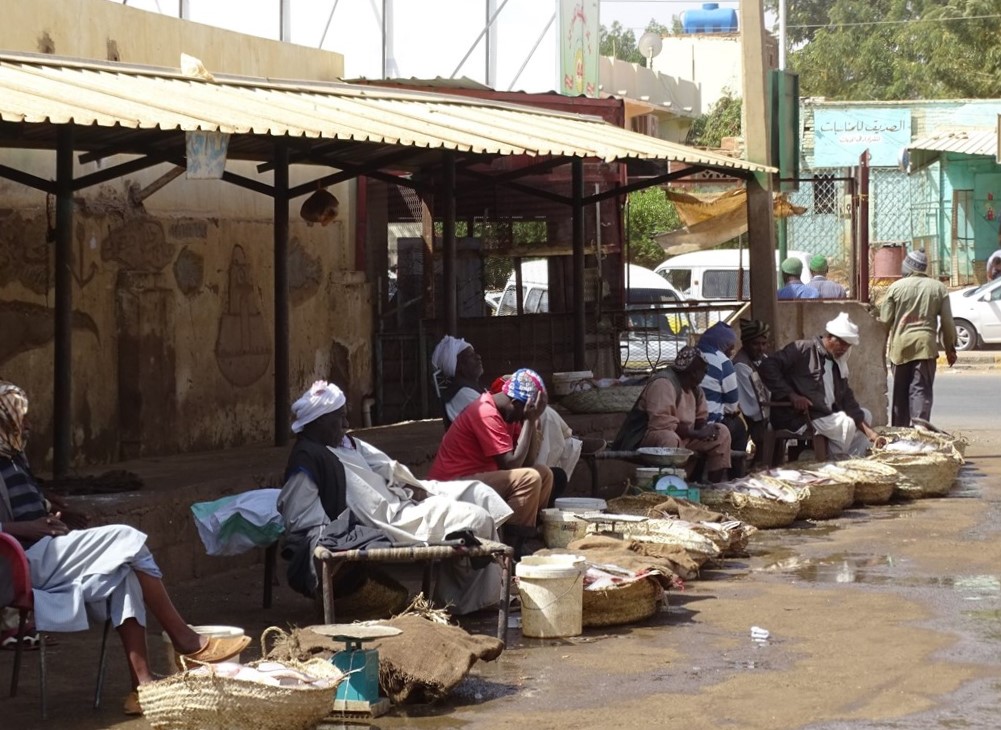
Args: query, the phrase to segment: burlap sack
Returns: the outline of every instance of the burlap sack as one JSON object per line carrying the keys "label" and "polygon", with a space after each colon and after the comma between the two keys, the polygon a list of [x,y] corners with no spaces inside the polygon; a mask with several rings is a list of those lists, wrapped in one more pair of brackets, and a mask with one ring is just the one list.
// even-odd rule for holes
{"label": "burlap sack", "polygon": [[477,660],[491,661],[502,653],[504,645],[498,638],[482,635],[471,635],[462,628],[433,622],[415,615],[404,615],[383,623],[401,629],[401,635],[375,640],[370,645],[378,648],[380,656],[380,687],[394,703],[434,701],[445,697],[468,673]]}

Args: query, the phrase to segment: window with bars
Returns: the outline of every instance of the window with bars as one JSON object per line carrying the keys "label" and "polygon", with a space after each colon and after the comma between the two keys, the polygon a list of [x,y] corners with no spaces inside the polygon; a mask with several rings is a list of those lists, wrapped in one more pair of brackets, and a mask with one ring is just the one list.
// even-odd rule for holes
{"label": "window with bars", "polygon": [[814,212],[817,214],[833,214],[837,212],[837,194],[835,182],[833,174],[814,174],[813,195],[813,200]]}

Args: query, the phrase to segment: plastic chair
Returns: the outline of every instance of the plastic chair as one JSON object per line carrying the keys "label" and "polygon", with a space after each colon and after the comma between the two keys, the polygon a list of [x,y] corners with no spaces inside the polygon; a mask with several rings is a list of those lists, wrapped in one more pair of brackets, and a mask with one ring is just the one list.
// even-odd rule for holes
{"label": "plastic chair", "polygon": [[[23,640],[26,634],[28,614],[34,609],[34,599],[28,562],[23,548],[17,540],[8,534],[0,532],[0,577],[9,577],[9,585],[0,586],[0,596],[5,599],[0,607],[17,609],[19,616],[19,621],[11,683],[10,697],[16,697],[24,644]],[[100,657],[94,699],[94,709],[99,708],[105,673],[109,631],[111,627],[110,606],[109,602],[108,618],[104,624]],[[41,712],[43,720],[47,718],[46,665],[45,637],[41,634],[39,645]]]}

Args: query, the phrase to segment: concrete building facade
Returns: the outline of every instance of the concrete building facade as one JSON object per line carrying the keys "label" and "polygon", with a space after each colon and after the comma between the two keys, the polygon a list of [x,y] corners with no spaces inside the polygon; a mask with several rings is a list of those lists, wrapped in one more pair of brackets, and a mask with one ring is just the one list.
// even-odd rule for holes
{"label": "concrete building facade", "polygon": [[[160,165],[79,192],[75,198],[73,284],[73,454],[77,465],[266,441],[274,436],[273,203],[271,198],[221,181],[163,177],[173,166]],[[0,30],[0,49],[6,52],[45,53],[177,68],[181,52],[200,58],[208,72],[332,81],[342,75],[343,59],[337,54],[242,35],[97,0],[37,0],[10,5]],[[364,396],[371,392],[371,286],[355,262],[354,183],[330,188],[341,204],[338,219],[326,227],[308,224],[298,215],[303,199],[290,201],[290,396],[294,398],[317,378],[331,378],[346,387],[357,416]],[[33,461],[43,464],[50,450],[53,370],[53,197],[6,179],[0,179],[0,374],[26,388],[32,401]],[[0,148],[0,164],[46,179],[55,177],[54,153]],[[329,171],[292,166],[289,181],[294,186]],[[75,163],[76,177],[126,159],[116,155],[99,162]],[[260,177],[254,163],[230,161],[226,169],[248,178]]]}

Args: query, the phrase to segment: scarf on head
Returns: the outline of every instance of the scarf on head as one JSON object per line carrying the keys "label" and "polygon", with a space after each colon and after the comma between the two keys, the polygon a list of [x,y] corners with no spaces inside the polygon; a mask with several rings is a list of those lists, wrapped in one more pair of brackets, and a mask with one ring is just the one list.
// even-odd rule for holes
{"label": "scarf on head", "polygon": [[432,354],[431,361],[434,368],[442,372],[447,379],[455,377],[458,355],[471,345],[463,339],[445,335],[435,348]]}
{"label": "scarf on head", "polygon": [[737,335],[733,328],[723,322],[718,322],[703,333],[700,338],[698,344],[700,350],[707,352],[719,351],[724,352],[731,347],[735,346],[737,341]]}
{"label": "scarf on head", "polygon": [[346,404],[346,396],[338,386],[323,380],[318,380],[291,406],[296,418],[291,427],[293,433],[299,433],[310,423],[328,413],[334,412]]}
{"label": "scarf on head", "polygon": [[28,410],[28,400],[23,390],[12,383],[0,381],[0,457],[12,458],[24,451],[25,441],[23,423]]}

